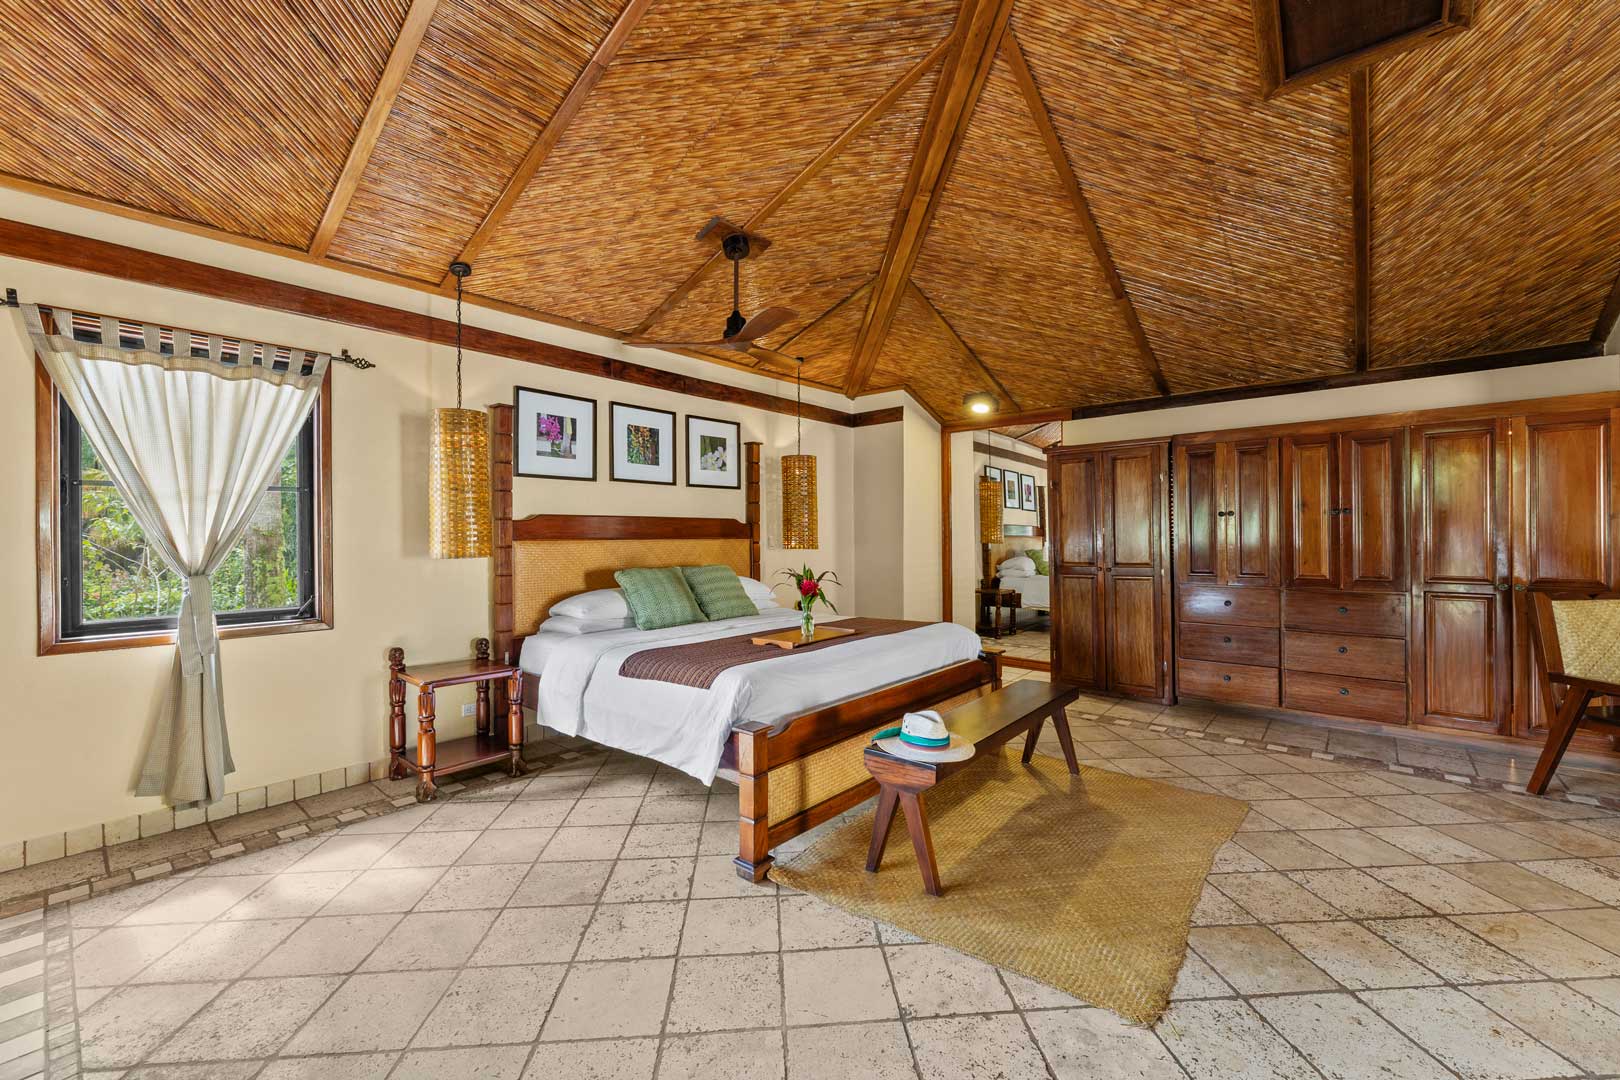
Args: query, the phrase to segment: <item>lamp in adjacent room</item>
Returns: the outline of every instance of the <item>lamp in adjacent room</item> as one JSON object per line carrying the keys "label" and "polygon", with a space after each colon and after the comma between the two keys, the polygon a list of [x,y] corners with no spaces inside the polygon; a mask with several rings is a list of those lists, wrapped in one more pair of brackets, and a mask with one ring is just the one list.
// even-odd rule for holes
{"label": "lamp in adjacent room", "polygon": [[792,455],[784,455],[781,460],[782,546],[786,549],[817,549],[819,545],[816,457],[802,453],[802,373],[803,357],[798,357],[796,412],[797,452]]}
{"label": "lamp in adjacent room", "polygon": [[995,396],[987,392],[979,392],[965,395],[963,401],[964,407],[971,413],[978,415],[986,415],[995,411],[999,403]]}
{"label": "lamp in adjacent room", "polygon": [[449,266],[456,281],[456,407],[435,409],[431,434],[429,491],[429,552],[433,558],[469,558],[490,556],[492,528],[490,504],[489,424],[486,411],[462,408],[462,304],[464,279],[471,273],[471,266],[458,260]]}
{"label": "lamp in adjacent room", "polygon": [[1004,525],[1002,488],[1000,482],[982,475],[978,482],[978,515],[983,564],[982,586],[986,588],[994,587],[992,562],[991,545],[1002,541]]}

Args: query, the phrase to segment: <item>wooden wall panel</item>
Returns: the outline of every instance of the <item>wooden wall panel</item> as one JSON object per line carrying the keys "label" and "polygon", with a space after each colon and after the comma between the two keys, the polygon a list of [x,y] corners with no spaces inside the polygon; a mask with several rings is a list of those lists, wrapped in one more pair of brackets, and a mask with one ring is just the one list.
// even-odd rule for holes
{"label": "wooden wall panel", "polygon": [[[333,258],[433,282],[441,280],[585,65],[622,5],[618,0],[441,0],[330,250]],[[478,277],[467,282],[476,293]]]}
{"label": "wooden wall panel", "polygon": [[1027,410],[1084,401],[1112,400],[1153,394],[1154,388],[1084,236],[1067,193],[1061,187],[1024,98],[1004,60],[998,59],[984,88],[912,276],[966,342]]}
{"label": "wooden wall panel", "polygon": [[309,241],[370,103],[409,5],[407,0],[355,0],[343,4],[314,0],[212,0],[206,5],[169,0],[111,4],[103,0],[0,1],[0,111],[7,117],[0,145],[0,172],[150,212],[269,242],[301,247]]}
{"label": "wooden wall panel", "polygon": [[652,7],[486,249],[480,291],[500,300],[618,329],[632,328],[711,253],[693,237],[713,214],[745,221],[948,32],[957,7],[951,0],[789,0],[740,8],[727,0],[690,0]]}
{"label": "wooden wall panel", "polygon": [[1373,94],[1373,266],[1372,359],[1376,367],[1589,339],[1620,269],[1620,174],[1613,151],[1620,138],[1620,6],[1576,0],[1522,0],[1481,5],[1471,30],[1379,66]]}

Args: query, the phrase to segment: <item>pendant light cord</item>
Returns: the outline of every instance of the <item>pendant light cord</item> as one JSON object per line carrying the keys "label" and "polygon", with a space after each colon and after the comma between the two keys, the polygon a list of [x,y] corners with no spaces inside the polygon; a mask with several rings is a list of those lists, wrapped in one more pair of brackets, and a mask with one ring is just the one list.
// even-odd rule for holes
{"label": "pendant light cord", "polygon": [[797,452],[802,457],[802,367],[805,359],[801,356],[797,358],[796,381],[796,428]]}
{"label": "pendant light cord", "polygon": [[462,379],[462,364],[463,358],[462,335],[462,323],[463,275],[456,275],[456,387],[457,391],[456,408],[460,410],[463,404]]}

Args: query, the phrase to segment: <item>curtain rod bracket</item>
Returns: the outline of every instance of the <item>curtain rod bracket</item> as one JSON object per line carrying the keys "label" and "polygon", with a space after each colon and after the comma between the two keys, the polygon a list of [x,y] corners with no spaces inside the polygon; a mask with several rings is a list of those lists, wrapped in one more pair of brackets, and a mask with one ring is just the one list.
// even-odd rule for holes
{"label": "curtain rod bracket", "polygon": [[374,363],[364,358],[352,356],[347,348],[343,348],[338,356],[331,357],[334,361],[348,364],[359,370],[367,370],[376,367]]}
{"label": "curtain rod bracket", "polygon": [[3,306],[15,308],[20,307],[17,291],[13,288],[7,288],[5,291],[4,304]]}

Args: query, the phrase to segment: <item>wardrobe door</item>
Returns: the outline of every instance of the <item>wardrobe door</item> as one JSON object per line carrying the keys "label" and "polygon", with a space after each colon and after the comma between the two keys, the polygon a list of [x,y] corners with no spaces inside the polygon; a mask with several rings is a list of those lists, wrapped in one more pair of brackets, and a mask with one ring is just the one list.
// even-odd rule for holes
{"label": "wardrobe door", "polygon": [[1224,504],[1225,554],[1224,583],[1229,584],[1277,585],[1280,574],[1278,512],[1278,446],[1275,437],[1222,444],[1225,454],[1224,476],[1226,497]]}
{"label": "wardrobe door", "polygon": [[1222,547],[1225,518],[1220,470],[1222,447],[1217,444],[1177,445],[1175,452],[1175,493],[1176,575],[1178,582],[1189,584],[1222,584]]}
{"label": "wardrobe door", "polygon": [[1106,450],[1101,455],[1102,478],[1106,688],[1119,693],[1164,700],[1168,692],[1169,606],[1164,570],[1166,555],[1166,444],[1157,443]]}
{"label": "wardrobe door", "polygon": [[1610,410],[1577,413],[1519,416],[1512,419],[1512,556],[1514,648],[1514,733],[1533,736],[1545,734],[1547,719],[1540,689],[1541,670],[1533,655],[1528,626],[1531,593],[1540,592],[1598,595],[1615,589],[1614,423]]}
{"label": "wardrobe door", "polygon": [[1340,527],[1342,531],[1343,570],[1342,578],[1345,588],[1359,590],[1404,590],[1407,583],[1405,549],[1406,523],[1404,489],[1407,438],[1403,428],[1344,432],[1340,436]]}
{"label": "wardrobe door", "polygon": [[1508,638],[1507,485],[1506,421],[1490,419],[1471,423],[1417,427],[1411,430],[1412,651],[1413,676],[1410,699],[1413,721],[1497,733],[1505,731],[1510,695]]}
{"label": "wardrobe door", "polygon": [[1331,434],[1288,436],[1281,440],[1281,457],[1284,535],[1283,544],[1283,583],[1290,587],[1337,587],[1341,584],[1339,472],[1337,437]]}
{"label": "wardrobe door", "polygon": [[1098,460],[1096,453],[1053,454],[1050,459],[1049,482],[1054,536],[1052,546],[1052,644],[1054,677],[1099,690],[1103,684],[1103,607]]}

